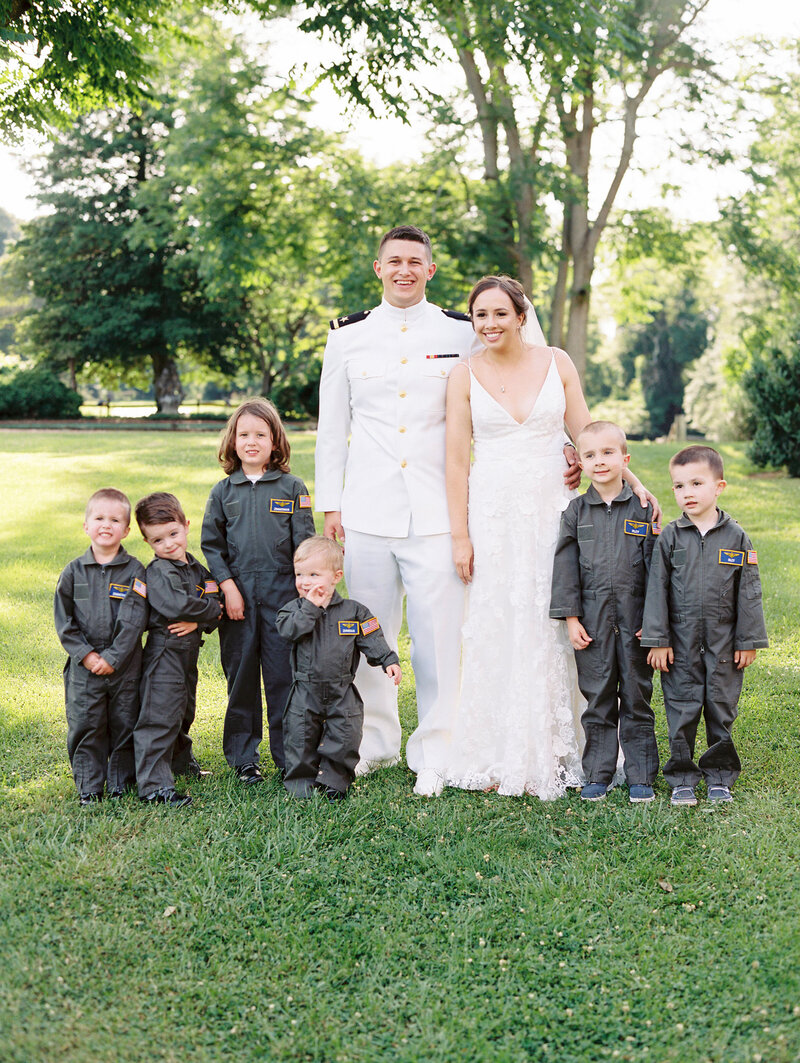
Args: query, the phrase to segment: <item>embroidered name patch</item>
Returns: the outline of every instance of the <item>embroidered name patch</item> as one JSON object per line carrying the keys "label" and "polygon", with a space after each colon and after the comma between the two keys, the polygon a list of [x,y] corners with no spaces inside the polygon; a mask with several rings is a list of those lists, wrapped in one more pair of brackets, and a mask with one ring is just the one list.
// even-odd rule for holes
{"label": "embroidered name patch", "polygon": [[755,565],[758,563],[757,554],[756,550],[748,550],[747,553],[747,563]]}
{"label": "embroidered name patch", "polygon": [[368,635],[380,628],[380,624],[377,618],[373,617],[364,622],[361,623],[361,631],[363,635]]}
{"label": "embroidered name patch", "polygon": [[147,598],[147,592],[146,583],[135,577],[132,586],[132,590],[143,598]]}
{"label": "embroidered name patch", "polygon": [[744,551],[720,549],[719,554],[719,563],[724,564],[741,567],[744,563]]}
{"label": "embroidered name patch", "polygon": [[360,634],[360,626],[358,621],[354,620],[340,620],[338,623],[338,631],[339,635],[354,636]]}
{"label": "embroidered name patch", "polygon": [[630,535],[645,537],[647,533],[648,524],[645,522],[636,521],[631,519],[625,519],[624,524],[624,533]]}
{"label": "embroidered name patch", "polygon": [[302,494],[298,496],[298,504],[299,508],[311,508],[311,500],[310,495],[306,494]]}
{"label": "embroidered name patch", "polygon": [[218,593],[219,589],[217,582],[213,580],[206,580],[203,589],[205,594],[211,594]]}
{"label": "embroidered name patch", "polygon": [[294,509],[294,502],[290,499],[271,499],[269,510],[272,513],[285,513],[292,514]]}
{"label": "embroidered name patch", "polygon": [[130,585],[126,585],[115,583],[111,583],[109,586],[109,597],[115,599],[123,599],[130,589]]}

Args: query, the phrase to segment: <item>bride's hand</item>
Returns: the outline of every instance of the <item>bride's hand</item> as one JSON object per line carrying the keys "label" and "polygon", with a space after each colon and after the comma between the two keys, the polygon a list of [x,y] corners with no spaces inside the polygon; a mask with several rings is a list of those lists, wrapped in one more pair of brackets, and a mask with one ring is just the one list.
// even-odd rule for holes
{"label": "bride's hand", "polygon": [[452,545],[453,560],[459,577],[466,586],[472,581],[474,555],[473,548],[469,537],[463,538],[453,538]]}

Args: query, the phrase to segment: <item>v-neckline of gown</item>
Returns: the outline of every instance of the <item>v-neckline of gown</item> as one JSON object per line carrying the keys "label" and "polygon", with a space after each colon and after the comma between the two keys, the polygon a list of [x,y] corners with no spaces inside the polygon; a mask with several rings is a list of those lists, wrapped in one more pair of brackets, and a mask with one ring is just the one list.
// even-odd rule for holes
{"label": "v-neckline of gown", "polygon": [[474,372],[471,365],[469,367],[471,376],[481,389],[496,406],[505,413],[510,420],[518,427],[523,427],[530,419],[535,411],[542,393],[546,385],[555,360],[553,355],[545,377],[528,414],[522,421],[517,420],[510,411],[497,400],[480,381]]}

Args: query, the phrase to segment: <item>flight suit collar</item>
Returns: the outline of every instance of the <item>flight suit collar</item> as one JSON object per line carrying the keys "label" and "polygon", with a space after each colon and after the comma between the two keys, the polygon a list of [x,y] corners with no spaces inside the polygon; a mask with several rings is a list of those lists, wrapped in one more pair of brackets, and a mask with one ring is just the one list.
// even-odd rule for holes
{"label": "flight suit collar", "polygon": [[95,558],[90,545],[80,559],[84,564],[101,565],[101,567],[116,566],[122,565],[130,561],[131,557],[121,545],[116,556],[111,560],[102,565]]}
{"label": "flight suit collar", "polygon": [[[586,500],[589,504],[596,505],[607,505],[597,491],[593,483],[591,484],[585,493]],[[611,504],[625,502],[629,500],[633,495],[632,489],[628,483],[623,481],[623,487],[619,494],[613,499]]]}
{"label": "flight suit collar", "polygon": [[334,589],[332,597],[327,607],[329,609],[336,605],[340,604],[343,600],[341,596],[336,589]]}
{"label": "flight suit collar", "polygon": [[381,300],[380,309],[392,322],[403,323],[409,323],[421,320],[429,306],[428,301],[424,298],[418,303],[406,308],[397,307],[388,302],[385,298]]}
{"label": "flight suit collar", "polygon": [[[731,519],[728,514],[717,507],[717,512],[718,516],[717,523],[708,531],[713,531],[728,523]],[[692,527],[696,527],[686,514],[682,513],[680,517],[676,519],[677,526],[683,528]]]}
{"label": "flight suit collar", "polygon": [[[239,484],[251,482],[240,467],[230,474],[230,482]],[[276,469],[268,469],[263,474],[258,482],[273,481],[279,478],[282,474],[280,470]]]}

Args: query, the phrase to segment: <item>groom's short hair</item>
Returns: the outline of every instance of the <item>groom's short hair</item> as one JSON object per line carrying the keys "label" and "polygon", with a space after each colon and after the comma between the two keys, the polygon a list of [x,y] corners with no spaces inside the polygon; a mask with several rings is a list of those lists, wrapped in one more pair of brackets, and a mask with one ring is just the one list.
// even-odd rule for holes
{"label": "groom's short hair", "polygon": [[402,225],[389,230],[381,239],[378,250],[377,259],[380,260],[382,251],[386,243],[392,240],[406,240],[421,243],[426,249],[428,260],[432,262],[432,247],[430,239],[426,233],[421,229],[413,225]]}

